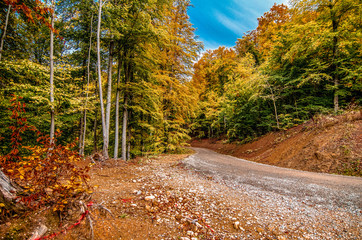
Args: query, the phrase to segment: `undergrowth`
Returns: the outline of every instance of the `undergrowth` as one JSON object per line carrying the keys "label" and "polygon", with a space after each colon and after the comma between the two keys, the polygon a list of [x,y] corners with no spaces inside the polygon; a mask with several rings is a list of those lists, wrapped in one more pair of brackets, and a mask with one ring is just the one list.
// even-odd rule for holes
{"label": "undergrowth", "polygon": [[[11,107],[8,109],[12,112],[10,117],[12,124],[10,128],[12,132],[10,141],[11,143],[11,148],[7,154],[0,156],[1,169],[18,187],[16,202],[21,205],[30,210],[45,209],[50,209],[55,212],[62,213],[73,203],[81,198],[83,198],[91,193],[88,183],[90,166],[81,167],[79,163],[83,158],[74,150],[75,143],[63,145],[57,143],[57,138],[61,135],[61,131],[57,131],[52,142],[48,135],[44,135],[37,130],[35,126],[29,125],[25,116],[25,103],[21,102],[21,97],[14,96],[11,100]],[[13,215],[13,209],[5,203],[0,203],[0,220]],[[34,134],[36,141],[33,146],[22,146],[22,135],[30,132]]]}

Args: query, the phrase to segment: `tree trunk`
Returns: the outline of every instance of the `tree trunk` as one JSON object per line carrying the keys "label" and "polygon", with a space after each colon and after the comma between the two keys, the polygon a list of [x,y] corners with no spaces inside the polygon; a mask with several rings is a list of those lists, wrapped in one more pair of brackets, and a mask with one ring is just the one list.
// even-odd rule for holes
{"label": "tree trunk", "polygon": [[9,4],[7,13],[6,17],[5,24],[3,32],[1,39],[0,48],[0,60],[1,62],[3,47],[4,41],[6,34],[8,23],[10,13],[11,9],[11,5]]}
{"label": "tree trunk", "polygon": [[338,30],[339,22],[337,19],[336,13],[334,7],[335,9],[335,4],[330,4],[329,7],[330,7],[330,11],[332,23],[332,31],[334,35],[333,37],[332,58],[332,62],[331,66],[332,74],[334,82],[334,97],[333,101],[334,105],[334,112],[337,113],[339,109],[339,103],[338,105],[339,100],[338,93],[339,84],[337,70],[338,66],[337,65],[338,59],[337,61],[338,43],[337,32]]}
{"label": "tree trunk", "polygon": [[335,77],[334,82],[335,89],[334,96],[334,111],[336,114],[339,110],[339,101],[338,92],[338,88],[339,82],[338,84],[338,79],[339,78]]}
{"label": "tree trunk", "polygon": [[94,145],[93,152],[98,152],[97,141],[98,141],[97,132],[97,120],[98,110],[96,110],[95,113],[94,128],[93,127],[94,131]]}
{"label": "tree trunk", "polygon": [[127,140],[128,112],[128,104],[129,98],[128,93],[128,89],[127,85],[130,79],[131,73],[130,75],[131,71],[130,57],[128,56],[126,51],[124,54],[124,64],[123,62],[124,68],[124,72],[125,76],[124,81],[126,88],[124,93],[124,97],[123,116],[122,135],[122,144],[121,142],[122,148],[122,158],[123,160],[127,160]]}
{"label": "tree trunk", "polygon": [[[131,138],[131,130],[129,129],[127,129],[128,135],[127,154],[127,161],[129,161],[131,157],[130,153],[131,151],[131,140],[130,142]],[[128,119],[129,119],[131,114],[130,113],[129,111],[128,113]]]}
{"label": "tree trunk", "polygon": [[[111,106],[111,100],[112,86],[113,58],[113,48],[114,44],[112,40],[110,43],[109,49],[109,53],[108,72],[107,91],[106,113],[106,131],[107,129],[106,135],[106,139],[107,145],[109,145],[110,122]],[[107,147],[108,150],[108,146]]]}
{"label": "tree trunk", "polygon": [[91,55],[92,39],[93,21],[93,15],[92,13],[91,20],[90,35],[89,46],[87,64],[87,82],[86,99],[84,113],[84,120],[83,135],[82,142],[80,150],[80,152],[83,156],[84,154],[85,144],[87,121],[87,108],[89,92],[90,78],[90,61]]}
{"label": "tree trunk", "polygon": [[118,57],[118,67],[117,78],[117,82],[116,101],[116,108],[115,127],[115,140],[114,155],[114,159],[118,159],[118,155],[119,139],[119,109],[120,91],[119,89],[120,85],[120,81],[121,67],[121,63],[122,65],[120,54]]}
{"label": "tree trunk", "polygon": [[278,115],[276,104],[276,103],[273,93],[272,94],[272,99],[274,108],[275,116],[278,130],[280,127]]}
{"label": "tree trunk", "polygon": [[99,0],[98,20],[97,33],[97,62],[98,76],[99,92],[101,111],[102,126],[103,140],[103,155],[105,159],[108,159],[108,146],[106,133],[107,131],[106,125],[104,108],[103,101],[102,85],[101,72],[101,66],[100,45],[100,39],[101,23],[102,5],[102,0]]}
{"label": "tree trunk", "polygon": [[80,124],[79,139],[78,147],[79,149],[79,155],[82,155],[81,148],[82,148],[83,136],[84,119],[84,113],[83,115],[80,119]]}
{"label": "tree trunk", "polygon": [[52,143],[54,138],[55,126],[55,120],[54,101],[54,86],[53,82],[54,78],[54,61],[53,57],[54,35],[54,31],[53,33],[54,25],[54,11],[55,9],[54,0],[52,0],[52,10],[53,10],[51,18],[51,22],[50,39],[50,93],[51,113],[51,117],[50,136],[50,142]]}
{"label": "tree trunk", "polygon": [[[79,155],[82,155],[82,144],[83,140],[84,118],[84,111],[86,110],[83,110],[79,112],[83,115],[80,118],[79,136],[78,143]],[[86,60],[84,57],[82,65],[82,69],[84,69],[82,79],[83,81],[81,85],[81,97],[85,96],[84,95],[84,85],[86,77],[86,73],[87,73],[85,68],[86,64]]]}
{"label": "tree trunk", "polygon": [[271,97],[273,102],[275,117],[278,129],[280,129],[280,127],[278,115],[276,104],[276,101],[273,90],[271,86],[267,80],[266,82],[271,92]]}
{"label": "tree trunk", "polygon": [[124,101],[123,118],[122,135],[122,158],[123,160],[127,160],[127,134],[128,116],[128,105],[127,107],[128,102],[128,98],[127,94],[125,94]]}
{"label": "tree trunk", "polygon": [[8,177],[0,170],[0,202],[4,201],[6,203],[4,204],[12,202],[16,197],[16,194],[14,194],[18,189],[13,185]]}
{"label": "tree trunk", "polygon": [[5,204],[5,208],[9,210],[14,213],[15,212],[17,212],[27,210],[26,206],[22,203],[17,202],[17,192],[21,191],[21,188],[14,183],[0,170],[0,203],[1,203]]}

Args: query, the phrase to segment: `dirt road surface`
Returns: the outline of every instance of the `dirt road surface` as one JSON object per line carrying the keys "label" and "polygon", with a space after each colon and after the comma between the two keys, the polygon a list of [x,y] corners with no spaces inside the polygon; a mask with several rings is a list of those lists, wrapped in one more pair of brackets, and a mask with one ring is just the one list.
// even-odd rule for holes
{"label": "dirt road surface", "polygon": [[[257,239],[286,240],[313,239],[317,240],[362,239],[362,216],[360,203],[361,185],[361,178],[351,178],[289,170],[249,162],[223,155],[204,149],[194,149],[197,153],[190,155],[174,155],[156,156],[136,163],[113,161],[100,163],[92,168],[92,184],[99,185],[91,200],[104,206],[113,213],[113,217],[93,209],[95,239],[103,240],[114,239],[126,239],[143,240],[148,239],[181,240],[253,240]],[[90,235],[85,223],[85,227],[66,234],[64,239],[89,239],[82,237]]]}
{"label": "dirt road surface", "polygon": [[354,214],[360,214],[362,209],[362,178],[336,175],[315,173],[283,168],[256,163],[225,155],[220,154],[210,150],[201,148],[192,148],[197,152],[184,161],[188,167],[221,181],[231,187],[240,189],[247,193],[260,195],[266,198],[273,196],[283,197],[291,200],[320,208],[327,208],[332,210],[338,208]]}
{"label": "dirt road surface", "polygon": [[[97,163],[91,170],[91,184],[95,189],[92,198],[93,205],[89,208],[95,240],[125,239],[142,240],[149,239],[180,240],[253,240],[258,239],[281,240],[296,240],[313,239],[317,240],[362,239],[361,179],[296,171],[252,163],[203,149],[195,149],[196,154],[155,156],[131,162],[112,160]],[[90,225],[84,220],[79,226],[58,236],[58,240],[90,239]],[[28,239],[28,237],[8,238],[6,232],[14,232],[27,226],[25,222],[18,223],[16,218],[15,221],[0,225],[0,239]],[[64,225],[74,224],[79,218],[79,209],[75,208],[71,217]],[[60,232],[64,227],[54,224],[50,226],[49,234]],[[41,211],[36,215],[29,216],[37,221],[45,213]]]}

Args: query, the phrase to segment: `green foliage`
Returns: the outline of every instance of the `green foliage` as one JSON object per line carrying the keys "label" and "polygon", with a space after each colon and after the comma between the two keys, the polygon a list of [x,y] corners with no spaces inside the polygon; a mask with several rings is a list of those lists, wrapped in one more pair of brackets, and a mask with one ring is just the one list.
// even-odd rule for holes
{"label": "green foliage", "polygon": [[[4,61],[0,63],[0,76],[3,86],[0,95],[3,100],[0,104],[1,111],[0,115],[1,121],[4,125],[0,130],[0,134],[7,139],[9,135],[7,128],[9,124],[8,118],[6,114],[7,102],[12,98],[11,94],[23,96],[24,100],[28,107],[28,117],[30,125],[36,125],[41,132],[47,132],[49,127],[50,121],[49,114],[50,108],[49,91],[50,87],[49,82],[49,70],[43,66],[28,60],[21,60],[16,62],[10,61]],[[81,96],[81,91],[80,87],[81,79],[72,77],[70,73],[76,69],[66,65],[58,66],[55,76],[55,92],[56,96],[55,100],[56,122],[56,127],[63,130],[63,135],[59,137],[59,141],[64,142],[70,142],[76,138],[77,123],[80,116],[80,112],[84,107],[83,103],[85,98]],[[88,106],[89,109],[94,109],[94,102],[95,98],[91,97]],[[26,144],[32,141],[32,137],[30,134],[23,137]],[[5,140],[0,146],[7,146]]]}

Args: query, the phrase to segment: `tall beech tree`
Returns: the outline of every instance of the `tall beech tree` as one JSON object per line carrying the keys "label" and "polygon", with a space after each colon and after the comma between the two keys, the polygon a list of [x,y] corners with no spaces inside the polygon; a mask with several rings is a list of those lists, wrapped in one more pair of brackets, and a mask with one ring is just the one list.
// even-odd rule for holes
{"label": "tall beech tree", "polygon": [[269,57],[272,50],[275,45],[275,43],[280,36],[280,32],[284,24],[290,20],[290,15],[289,10],[287,6],[283,4],[274,4],[269,11],[263,14],[258,20],[258,26],[255,31],[255,35],[254,40],[255,38],[256,47],[264,60]]}
{"label": "tall beech tree", "polygon": [[187,131],[180,131],[193,110],[193,102],[197,100],[192,98],[190,90],[186,84],[187,80],[191,75],[192,65],[202,47],[201,43],[195,39],[194,29],[189,21],[187,10],[190,6],[190,1],[186,0],[174,0],[171,5],[166,5],[164,12],[165,16],[160,26],[165,29],[165,33],[159,47],[160,51],[159,67],[156,73],[156,77],[163,88],[162,101],[162,113],[163,117],[162,121],[163,133],[162,139],[164,151],[176,151],[179,145],[183,142],[188,139]]}
{"label": "tall beech tree", "polygon": [[50,141],[52,142],[54,138],[55,128],[55,119],[54,100],[54,59],[53,55],[54,49],[54,19],[55,5],[55,1],[53,0],[51,2],[51,10],[52,8],[51,15],[51,20],[50,39],[50,96],[51,112],[51,116],[50,135]]}
{"label": "tall beech tree", "polygon": [[4,44],[4,42],[7,30],[9,19],[10,14],[11,10],[11,5],[9,4],[6,15],[5,23],[4,28],[2,32],[0,43],[0,60],[1,62],[3,48]]}
{"label": "tall beech tree", "polygon": [[87,125],[87,108],[89,96],[90,86],[90,71],[91,71],[90,67],[91,63],[90,64],[91,59],[92,43],[93,22],[93,15],[92,13],[91,21],[90,26],[91,24],[90,31],[89,46],[87,62],[87,81],[86,96],[84,114],[83,119],[83,130],[81,134],[81,145],[79,149],[79,153],[82,155],[84,155],[85,144]]}
{"label": "tall beech tree", "polygon": [[103,0],[99,0],[98,5],[98,14],[97,35],[97,68],[99,92],[100,105],[101,111],[102,130],[103,140],[103,154],[106,160],[107,158],[108,160],[108,150],[107,131],[107,127],[105,114],[103,100],[102,80],[101,61],[101,48],[100,44],[101,38],[100,40],[101,30],[102,12],[102,8],[104,4]]}

